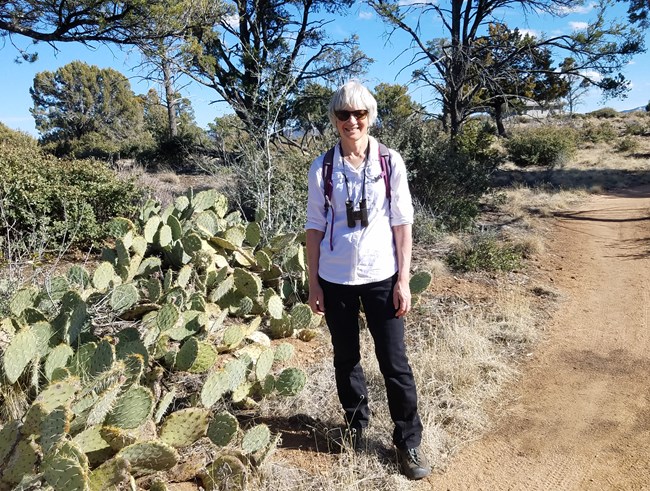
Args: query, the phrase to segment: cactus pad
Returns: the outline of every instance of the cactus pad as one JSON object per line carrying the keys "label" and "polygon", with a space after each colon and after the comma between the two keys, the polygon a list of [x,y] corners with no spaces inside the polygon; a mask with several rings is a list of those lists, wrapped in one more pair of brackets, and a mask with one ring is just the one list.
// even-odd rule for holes
{"label": "cactus pad", "polygon": [[247,296],[251,298],[257,297],[261,293],[262,284],[259,277],[241,268],[235,268],[233,274],[235,287],[243,296]]}
{"label": "cactus pad", "polygon": [[38,445],[31,439],[26,439],[18,442],[12,455],[7,462],[5,469],[2,475],[2,481],[11,484],[18,484],[25,475],[34,474],[35,467],[39,457],[40,451]]}
{"label": "cactus pad", "polygon": [[212,373],[208,376],[202,388],[200,396],[202,405],[207,408],[208,408],[215,404],[224,394],[230,390],[230,376],[226,371],[222,370]]}
{"label": "cactus pad", "polygon": [[116,287],[113,291],[110,298],[110,307],[116,312],[121,313],[127,310],[136,304],[139,300],[139,296],[138,291],[134,284],[128,283]]}
{"label": "cactus pad", "polygon": [[312,318],[312,313],[311,309],[308,305],[304,304],[296,304],[291,310],[291,323],[294,330],[304,329],[310,326]]}
{"label": "cactus pad", "polygon": [[271,266],[272,262],[268,254],[264,250],[259,250],[254,255],[257,266],[264,270],[268,270]]}
{"label": "cactus pad", "polygon": [[68,407],[61,406],[48,414],[43,420],[41,424],[40,439],[40,444],[44,452],[48,452],[57,443],[63,440],[70,430],[70,424],[72,417],[72,413]]}
{"label": "cactus pad", "polygon": [[284,396],[293,396],[299,393],[306,383],[306,376],[304,372],[297,368],[287,368],[280,373],[276,380],[276,389],[278,394]]}
{"label": "cactus pad", "polygon": [[271,435],[268,426],[261,424],[256,426],[255,426],[246,432],[243,437],[241,446],[243,454],[250,454],[261,450],[269,444]]}
{"label": "cactus pad", "polygon": [[99,426],[92,426],[87,428],[73,438],[73,441],[86,456],[91,464],[96,465],[105,461],[112,456],[113,451],[109,444],[102,438]]}
{"label": "cactus pad", "polygon": [[93,284],[96,289],[102,291],[106,290],[115,276],[115,271],[112,264],[105,261],[100,264],[95,270],[92,281]]}
{"label": "cactus pad", "polygon": [[35,399],[34,403],[42,403],[46,411],[50,412],[59,406],[64,404],[73,398],[79,387],[78,379],[73,378],[69,378],[60,382],[52,383]]}
{"label": "cactus pad", "polygon": [[432,280],[431,274],[425,271],[419,271],[412,276],[409,282],[410,291],[412,295],[418,295],[424,292],[429,286]]}
{"label": "cactus pad", "polygon": [[246,489],[247,477],[246,467],[239,458],[233,455],[225,454],[217,457],[205,470],[200,476],[204,488],[208,491],[215,491],[223,489],[223,483],[228,483],[228,489],[232,491],[243,491]]}
{"label": "cactus pad", "polygon": [[233,391],[242,384],[244,383],[247,377],[247,364],[242,361],[243,360],[236,360],[232,360],[227,363],[224,368],[229,377],[229,390]]}
{"label": "cactus pad", "polygon": [[241,327],[237,325],[233,325],[228,327],[224,330],[223,335],[222,344],[226,350],[231,350],[238,346],[242,342],[244,338],[244,333]]}
{"label": "cactus pad", "polygon": [[43,461],[42,468],[45,479],[50,486],[56,491],[85,491],[89,489],[89,476],[87,470],[76,460],[72,458],[59,455],[50,454]]}
{"label": "cactus pad", "polygon": [[210,302],[217,302],[225,296],[229,292],[234,288],[234,278],[231,276],[229,276],[219,283],[215,289],[211,292],[210,297]]}
{"label": "cactus pad", "polygon": [[255,368],[255,375],[257,380],[261,381],[265,379],[271,368],[274,361],[274,357],[275,355],[273,350],[269,348],[263,351],[259,356],[256,361]]}
{"label": "cactus pad", "polygon": [[92,355],[89,361],[88,367],[89,375],[94,376],[110,368],[116,358],[115,351],[115,347],[109,339],[102,339],[97,346]]}
{"label": "cactus pad", "polygon": [[155,412],[154,419],[155,423],[160,423],[160,422],[167,411],[170,407],[176,395],[176,388],[172,386],[172,389],[165,393],[165,395],[160,398],[157,408]]}
{"label": "cactus pad", "polygon": [[119,451],[128,446],[137,442],[137,435],[133,432],[112,426],[101,426],[99,430],[100,435],[105,442],[115,451]]}
{"label": "cactus pad", "polygon": [[[4,463],[8,457],[19,438],[21,433],[21,424],[17,419],[8,423],[1,428],[0,429],[0,463]],[[22,432],[26,434],[32,434],[31,433]]]}
{"label": "cactus pad", "polygon": [[179,448],[190,445],[206,434],[210,414],[207,409],[192,407],[179,410],[169,415],[165,420],[160,431],[160,437],[162,441],[174,447]]}
{"label": "cactus pad", "polygon": [[189,337],[183,344],[176,357],[175,364],[176,369],[182,371],[187,371],[193,373],[202,373],[210,369],[215,363],[217,358],[217,354],[213,346],[206,342],[199,341],[194,337]]}
{"label": "cactus pad", "polygon": [[114,408],[107,416],[105,420],[106,424],[125,429],[138,428],[151,414],[153,406],[153,396],[150,390],[141,386],[133,386],[118,398]]}
{"label": "cactus pad", "polygon": [[87,270],[83,266],[77,265],[72,265],[66,273],[66,277],[70,284],[77,287],[81,289],[86,289],[90,284],[90,276]]}
{"label": "cactus pad", "polygon": [[158,312],[156,316],[156,324],[161,332],[171,329],[175,326],[180,316],[180,313],[177,307],[173,304],[169,304],[169,303],[164,305]]}
{"label": "cactus pad", "polygon": [[101,491],[123,489],[127,489],[127,485],[130,475],[130,465],[125,459],[116,457],[105,462],[90,473],[89,481],[90,491]]}
{"label": "cactus pad", "polygon": [[39,292],[34,288],[25,288],[17,291],[13,296],[10,301],[9,308],[10,306],[10,311],[14,316],[19,317],[26,308],[34,306],[34,303]]}
{"label": "cactus pad", "polygon": [[161,224],[161,219],[158,215],[154,215],[149,218],[145,224],[143,232],[144,232],[144,237],[148,243],[153,243],[157,232]]}
{"label": "cactus pad", "polygon": [[267,308],[270,315],[273,319],[282,319],[284,312],[284,308],[282,300],[278,295],[272,294],[268,299],[267,304]]}
{"label": "cactus pad", "polygon": [[23,328],[13,338],[5,350],[2,360],[5,376],[11,385],[16,382],[30,362],[36,357],[38,349],[37,340],[33,332],[28,328]]}
{"label": "cactus pad", "polygon": [[207,435],[210,440],[217,445],[223,447],[229,444],[239,429],[239,426],[237,418],[228,412],[224,412],[214,416],[208,427]]}
{"label": "cactus pad", "polygon": [[50,351],[44,365],[44,372],[47,379],[51,381],[53,371],[57,368],[65,367],[67,365],[68,361],[74,354],[74,352],[68,344],[61,343]]}
{"label": "cactus pad", "polygon": [[154,441],[141,442],[135,443],[124,448],[117,454],[117,458],[122,458],[130,464],[134,475],[140,475],[149,473],[153,471],[162,471],[170,469],[178,462],[178,454],[174,448],[164,442],[153,440]]}
{"label": "cactus pad", "polygon": [[102,424],[107,415],[114,407],[121,391],[121,384],[118,380],[118,382],[109,387],[100,394],[94,402],[87,416],[86,424],[90,426]]}
{"label": "cactus pad", "polygon": [[281,362],[285,362],[289,360],[293,355],[295,350],[294,346],[289,343],[284,342],[278,345],[275,350],[275,360]]}

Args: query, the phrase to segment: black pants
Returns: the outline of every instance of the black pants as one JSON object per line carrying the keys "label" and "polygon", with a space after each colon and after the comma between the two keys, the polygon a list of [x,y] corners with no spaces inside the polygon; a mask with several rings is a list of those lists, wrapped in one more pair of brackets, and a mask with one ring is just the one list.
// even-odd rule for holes
{"label": "black pants", "polygon": [[347,423],[352,427],[367,427],[369,418],[368,395],[365,377],[361,364],[358,316],[362,303],[369,329],[374,341],[376,355],[385,383],[390,414],[394,423],[393,442],[398,448],[411,448],[419,446],[421,441],[422,426],[417,410],[417,395],[413,374],[406,355],[404,337],[404,321],[395,317],[396,310],[393,305],[393,289],[397,279],[397,275],[382,281],[361,285],[343,285],[331,283],[319,278],[319,282],[324,292],[325,316],[333,344],[335,373],[338,395],[344,411]]}

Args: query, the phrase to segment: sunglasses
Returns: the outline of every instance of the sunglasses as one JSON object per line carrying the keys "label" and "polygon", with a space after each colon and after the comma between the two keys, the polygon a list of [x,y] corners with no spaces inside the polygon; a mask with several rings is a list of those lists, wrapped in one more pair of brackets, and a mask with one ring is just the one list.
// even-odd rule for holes
{"label": "sunglasses", "polygon": [[333,111],[337,119],[342,122],[348,121],[352,115],[357,120],[362,120],[366,118],[368,114],[368,110],[356,110],[352,111],[344,110]]}

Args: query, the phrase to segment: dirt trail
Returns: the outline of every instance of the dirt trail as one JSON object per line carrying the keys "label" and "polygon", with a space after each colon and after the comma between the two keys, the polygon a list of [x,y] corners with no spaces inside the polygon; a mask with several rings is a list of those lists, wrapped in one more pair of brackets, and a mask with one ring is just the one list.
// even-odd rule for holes
{"label": "dirt trail", "polygon": [[648,317],[650,306],[650,187],[619,194],[595,197],[580,209],[554,218],[548,247],[551,258],[545,273],[563,298],[552,318],[547,340],[539,347],[536,355],[526,366],[516,389],[518,397],[501,412],[496,428],[482,439],[461,451],[444,474],[433,476],[424,486],[437,490],[524,490],[528,491],[585,490],[650,490],[650,337]]}

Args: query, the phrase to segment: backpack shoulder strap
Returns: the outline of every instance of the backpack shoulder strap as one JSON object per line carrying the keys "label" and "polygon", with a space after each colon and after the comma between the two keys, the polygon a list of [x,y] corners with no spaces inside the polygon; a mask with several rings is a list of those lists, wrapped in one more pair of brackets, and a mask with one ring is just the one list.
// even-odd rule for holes
{"label": "backpack shoulder strap", "polygon": [[390,155],[390,152],[387,146],[379,142],[379,158],[383,177],[386,189],[386,195],[390,205],[391,197],[391,193],[390,180],[392,171],[392,167]]}
{"label": "backpack shoulder strap", "polygon": [[323,160],[322,169],[322,175],[324,184],[325,208],[326,214],[330,205],[333,189],[332,175],[333,173],[333,163],[335,147],[332,147],[326,152]]}

